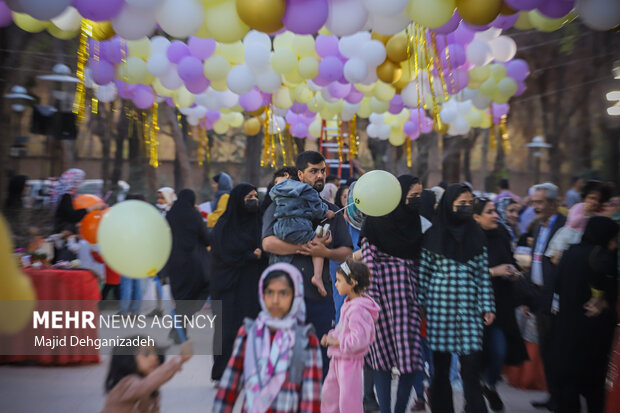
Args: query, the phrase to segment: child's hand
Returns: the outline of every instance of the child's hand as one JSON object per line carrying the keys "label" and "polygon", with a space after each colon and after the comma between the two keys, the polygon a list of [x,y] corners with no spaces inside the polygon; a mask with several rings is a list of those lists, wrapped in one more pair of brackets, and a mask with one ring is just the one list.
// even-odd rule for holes
{"label": "child's hand", "polygon": [[326,334],[324,334],[320,342],[321,346],[326,347],[328,346],[328,335]]}
{"label": "child's hand", "polygon": [[262,256],[262,250],[258,248],[253,251],[255,252],[253,252],[257,259],[260,259]]}
{"label": "child's hand", "polygon": [[340,344],[338,340],[328,335],[327,338],[327,346],[339,347]]}
{"label": "child's hand", "polygon": [[331,210],[328,210],[326,217],[326,219],[333,219],[335,216],[335,212]]}
{"label": "child's hand", "polygon": [[181,344],[180,350],[180,354],[182,358],[183,363],[187,361],[192,357],[193,353],[193,343],[190,341],[185,341],[185,342]]}

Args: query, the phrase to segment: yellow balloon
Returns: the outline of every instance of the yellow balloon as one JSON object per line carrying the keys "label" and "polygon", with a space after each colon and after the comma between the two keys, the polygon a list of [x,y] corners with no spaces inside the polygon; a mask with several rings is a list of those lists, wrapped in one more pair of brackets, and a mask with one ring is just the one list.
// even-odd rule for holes
{"label": "yellow balloon", "polygon": [[227,124],[220,119],[214,123],[213,128],[214,131],[219,134],[224,134],[228,131],[229,127]]}
{"label": "yellow balloon", "polygon": [[500,64],[492,64],[490,68],[491,72],[491,76],[492,76],[494,80],[498,81],[506,77],[507,75],[506,67],[504,65]]}
{"label": "yellow balloon", "polygon": [[482,119],[481,126],[479,127],[487,129],[491,127],[492,121],[491,115],[485,112],[482,112]]}
{"label": "yellow balloon", "polygon": [[360,107],[358,111],[357,112],[358,115],[363,118],[367,118],[371,115],[372,111],[370,107],[370,99],[366,97],[365,96],[360,103]]}
{"label": "yellow balloon", "polygon": [[292,49],[298,57],[302,58],[305,57],[318,57],[315,48],[315,43],[314,38],[310,35],[296,35],[293,39],[292,45]]}
{"label": "yellow balloon", "polygon": [[214,55],[206,59],[203,65],[203,72],[206,77],[213,82],[223,80],[225,81],[229,72],[231,68],[231,64],[225,57],[218,55]]}
{"label": "yellow balloon", "polygon": [[483,65],[485,66],[475,67],[473,68],[468,71],[469,79],[470,77],[470,82],[474,81],[477,82],[483,82],[487,80],[490,76],[491,74],[491,68],[487,65]]}
{"label": "yellow balloon", "polygon": [[274,50],[276,50],[282,48],[288,48],[288,49],[292,48],[293,41],[295,37],[293,33],[289,31],[285,31],[284,33],[279,34],[274,37],[273,44]]}
{"label": "yellow balloon", "polygon": [[298,66],[298,72],[301,77],[305,79],[311,79],[317,76],[318,74],[319,60],[313,57],[304,57],[299,60]]}
{"label": "yellow balloon", "polygon": [[389,108],[389,102],[385,102],[381,101],[374,97],[373,96],[370,100],[370,107],[371,111],[378,114],[387,112]]}
{"label": "yellow balloon", "polygon": [[297,57],[293,51],[289,49],[282,48],[276,50],[271,57],[271,64],[274,71],[281,74],[285,74],[290,72],[296,69],[297,63]]}
{"label": "yellow balloon", "polygon": [[47,30],[50,34],[51,35],[59,39],[63,40],[67,40],[71,39],[75,37],[79,34],[79,30],[75,31],[67,31],[59,29],[58,27],[53,24],[50,24],[47,29]]}
{"label": "yellow balloon", "polygon": [[425,0],[411,0],[408,5],[406,10],[409,16],[414,22],[419,24],[428,28],[436,28],[441,26],[448,22],[452,16],[456,6],[455,0],[435,0],[431,1]]}
{"label": "yellow balloon", "polygon": [[387,58],[392,61],[398,63],[407,60],[409,57],[407,52],[409,41],[404,33],[400,33],[393,36],[387,41],[386,48]]}
{"label": "yellow balloon", "polygon": [[318,138],[321,134],[322,125],[320,120],[314,120],[310,125],[308,131],[310,136],[314,138]]}
{"label": "yellow balloon", "polygon": [[288,86],[293,88],[300,84],[300,83],[304,82],[304,78],[299,75],[298,70],[293,70],[283,75],[285,76],[284,77],[284,83]]}
{"label": "yellow balloon", "polygon": [[207,32],[211,34],[216,41],[223,43],[233,43],[242,39],[249,30],[249,26],[242,21],[237,13],[236,5],[234,0],[230,0],[217,4],[211,4],[206,7],[204,25]]}
{"label": "yellow balloon", "polygon": [[150,42],[148,37],[144,37],[140,39],[133,41],[127,41],[129,56],[142,58],[147,61],[150,56]]}
{"label": "yellow balloon", "polygon": [[483,119],[482,113],[478,110],[473,109],[468,115],[465,116],[465,117],[472,128],[473,127],[481,127]]}
{"label": "yellow balloon", "polygon": [[394,63],[387,58],[382,64],[377,67],[376,72],[379,79],[386,83],[392,84],[397,82],[400,78],[402,74],[402,70],[399,64]]}
{"label": "yellow balloon", "polygon": [[499,90],[496,90],[491,98],[494,102],[498,104],[502,104],[507,103],[510,98],[510,96],[502,94]]}
{"label": "yellow balloon", "polygon": [[273,96],[273,102],[276,107],[282,109],[288,109],[293,105],[293,101],[291,97],[290,90],[285,87],[281,87]]}
{"label": "yellow balloon", "polygon": [[138,57],[131,57],[127,59],[126,64],[121,65],[121,69],[124,66],[126,69],[126,73],[122,73],[122,69],[119,73],[120,78],[127,81],[128,83],[133,84],[144,83],[145,78],[148,73],[147,65],[145,61]]}
{"label": "yellow balloon", "polygon": [[465,21],[475,25],[485,25],[492,22],[499,14],[502,7],[502,0],[456,0],[456,5],[460,15]]}
{"label": "yellow balloon", "polygon": [[493,96],[493,95],[497,89],[497,83],[492,77],[483,82],[479,89],[479,92],[482,93],[487,96]]}
{"label": "yellow balloon", "polygon": [[263,114],[265,110],[265,108],[266,107],[262,106],[260,108],[254,111],[249,112],[252,116],[257,117]]}
{"label": "yellow balloon", "polygon": [[294,99],[299,102],[305,104],[310,102],[314,96],[312,90],[305,83],[301,83],[295,88],[294,93]]}
{"label": "yellow balloon", "polygon": [[230,63],[235,64],[239,64],[244,63],[244,47],[242,41],[237,41],[232,43],[218,43],[217,45],[215,54],[225,57]]}
{"label": "yellow balloon", "polygon": [[282,18],[286,9],[286,0],[236,0],[236,8],[239,18],[246,24],[252,28],[261,32],[270,33],[278,31],[283,27]]}
{"label": "yellow balloon", "polygon": [[355,184],[353,191],[353,200],[357,208],[366,215],[373,216],[383,216],[388,214],[394,210],[400,202],[402,194],[401,188],[399,182],[394,175],[382,170],[373,170],[362,175]]}
{"label": "yellow balloon", "polygon": [[47,21],[38,20],[34,18],[27,14],[23,13],[12,12],[13,20],[16,25],[21,29],[28,32],[32,33],[36,33],[41,31],[47,28],[51,23]]}
{"label": "yellow balloon", "polygon": [[536,9],[529,11],[529,19],[533,27],[541,31],[546,32],[551,32],[557,30],[563,26],[570,21],[574,20],[574,14],[570,13],[565,16],[555,19],[549,18],[543,15]]}
{"label": "yellow balloon", "polygon": [[240,113],[236,112],[232,112],[230,115],[228,123],[232,127],[238,128],[238,127],[242,126],[243,122],[243,115]]}
{"label": "yellow balloon", "polygon": [[261,122],[256,117],[252,117],[245,122],[244,128],[245,132],[249,135],[255,135],[259,133],[261,128]]}
{"label": "yellow balloon", "polygon": [[326,104],[326,108],[330,111],[335,113],[336,114],[341,112],[343,108],[343,101],[341,100],[339,100],[335,102],[327,102]]}
{"label": "yellow balloon", "polygon": [[517,90],[517,84],[513,78],[507,77],[502,78],[497,84],[497,91],[502,95],[509,98],[515,94]]}
{"label": "yellow balloon", "polygon": [[156,93],[162,96],[169,97],[171,97],[174,92],[175,91],[166,88],[162,85],[160,80],[161,79],[157,78],[153,81],[152,85]]}
{"label": "yellow balloon", "polygon": [[533,29],[533,26],[531,22],[529,17],[529,13],[527,11],[523,11],[519,13],[519,16],[516,22],[513,27],[519,30],[528,30]]}
{"label": "yellow balloon", "polygon": [[127,200],[119,203],[110,208],[100,221],[97,237],[99,247],[106,264],[119,273],[132,278],[143,278],[156,275],[167,262],[172,246],[172,237],[169,225],[156,208],[145,202],[137,200]]}
{"label": "yellow balloon", "polygon": [[323,98],[318,94],[317,93],[310,101],[307,105],[309,110],[315,113],[319,113],[325,106],[325,102]]}
{"label": "yellow balloon", "polygon": [[320,29],[319,28],[318,34],[320,34],[328,36],[332,35],[331,31],[324,26]]}
{"label": "yellow balloon", "polygon": [[172,97],[174,102],[179,108],[184,108],[189,107],[195,102],[195,97],[192,93],[187,90],[185,86],[182,86],[174,92]]}
{"label": "yellow balloon", "polygon": [[389,102],[394,96],[396,92],[393,86],[389,84],[385,83],[381,81],[377,81],[374,91],[374,97],[383,102]]}
{"label": "yellow balloon", "polygon": [[107,21],[99,22],[89,21],[92,26],[92,37],[94,40],[103,41],[108,40],[114,36],[115,32],[112,26],[111,22]]}
{"label": "yellow balloon", "polygon": [[403,131],[401,130],[399,131],[392,131],[389,137],[389,141],[392,145],[396,146],[400,146],[404,144],[406,139],[406,137]]}
{"label": "yellow balloon", "polygon": [[220,80],[213,81],[211,82],[210,87],[215,90],[218,91],[222,92],[228,90],[228,85],[226,79],[218,79]]}
{"label": "yellow balloon", "polygon": [[385,46],[391,38],[392,36],[379,33],[375,31],[372,31],[371,34],[371,39],[381,41]]}

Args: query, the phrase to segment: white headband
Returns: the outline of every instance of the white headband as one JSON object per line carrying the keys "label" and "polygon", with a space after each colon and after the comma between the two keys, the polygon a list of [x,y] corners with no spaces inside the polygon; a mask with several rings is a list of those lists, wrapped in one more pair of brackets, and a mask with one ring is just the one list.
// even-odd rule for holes
{"label": "white headband", "polygon": [[346,262],[344,262],[340,265],[340,269],[348,276],[352,275],[351,274],[351,271],[349,267]]}

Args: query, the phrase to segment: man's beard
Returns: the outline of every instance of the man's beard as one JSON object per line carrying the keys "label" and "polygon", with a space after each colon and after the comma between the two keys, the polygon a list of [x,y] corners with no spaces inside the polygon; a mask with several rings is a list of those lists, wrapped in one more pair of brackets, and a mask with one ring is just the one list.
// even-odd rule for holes
{"label": "man's beard", "polygon": [[320,193],[324,189],[325,183],[324,181],[317,181],[313,186],[313,187],[316,191]]}

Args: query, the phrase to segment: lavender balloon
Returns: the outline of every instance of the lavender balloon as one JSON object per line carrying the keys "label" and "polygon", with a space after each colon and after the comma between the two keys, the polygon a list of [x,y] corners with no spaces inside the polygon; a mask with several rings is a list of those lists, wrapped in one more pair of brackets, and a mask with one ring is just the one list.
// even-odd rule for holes
{"label": "lavender balloon", "polygon": [[295,113],[298,114],[306,113],[307,109],[307,105],[296,101],[296,103],[295,101],[289,110]]}
{"label": "lavender balloon", "polygon": [[329,85],[328,86],[328,93],[335,98],[341,99],[344,98],[350,93],[351,89],[351,84],[343,84],[339,82],[334,82]]}
{"label": "lavender balloon", "polygon": [[189,92],[194,94],[198,94],[202,93],[207,90],[210,84],[209,80],[201,74],[201,76],[193,80],[185,82],[185,86]]}
{"label": "lavender balloon", "polygon": [[83,17],[95,21],[103,21],[110,20],[119,14],[125,2],[124,0],[73,0],[73,5]]}
{"label": "lavender balloon", "polygon": [[285,118],[287,123],[288,123],[291,125],[298,123],[300,121],[299,119],[299,115],[296,113],[289,110],[286,114]]}
{"label": "lavender balloon", "polygon": [[239,103],[242,108],[247,111],[254,111],[260,108],[263,102],[263,98],[260,92],[254,87],[251,91],[246,93],[239,96]]}
{"label": "lavender balloon", "polygon": [[331,82],[331,81],[324,79],[320,74],[316,76],[316,77],[312,79],[312,82],[319,86],[320,86],[324,87],[329,85]]}
{"label": "lavender balloon", "polygon": [[124,55],[125,57],[128,55],[128,51],[126,41],[122,45],[120,37],[115,37],[107,41],[99,42],[100,58],[106,60],[111,63],[115,64],[119,64],[122,62]]}
{"label": "lavender balloon", "polygon": [[516,81],[517,85],[517,90],[514,95],[515,96],[520,96],[525,92],[527,88],[525,82],[526,81]]}
{"label": "lavender balloon", "polygon": [[338,81],[343,76],[343,64],[339,58],[332,56],[328,56],[322,60],[319,64],[319,76],[324,80],[328,82]]}
{"label": "lavender balloon", "polygon": [[193,56],[201,60],[204,60],[208,58],[215,52],[216,46],[216,41],[211,38],[202,38],[191,36],[188,40],[188,46],[190,51]]}
{"label": "lavender balloon", "polygon": [[105,60],[98,60],[92,59],[89,61],[89,65],[91,76],[94,82],[99,85],[106,85],[113,81],[115,76],[116,72],[115,66]]}
{"label": "lavender balloon", "polygon": [[305,114],[301,114],[298,118],[300,122],[302,122],[308,126],[313,122],[316,117],[316,114],[312,113],[311,117]]}
{"label": "lavender balloon", "polygon": [[457,43],[448,45],[447,50],[447,56],[445,49],[440,54],[441,63],[443,68],[456,68],[462,66],[466,61],[466,55],[464,47]]}
{"label": "lavender balloon", "polygon": [[490,24],[482,25],[481,26],[472,24],[465,21],[463,21],[462,24],[464,24],[471,30],[475,32],[479,32],[487,30],[492,26]]}
{"label": "lavender balloon", "polygon": [[182,59],[187,56],[190,56],[191,54],[189,47],[183,42],[178,40],[174,40],[176,41],[171,42],[167,50],[166,54],[171,63],[179,64]]}
{"label": "lavender balloon", "polygon": [[292,135],[295,137],[300,138],[306,138],[308,134],[308,125],[302,122],[299,122],[294,125],[292,125],[291,130]]}
{"label": "lavender balloon", "polygon": [[559,18],[564,16],[572,10],[574,6],[574,0],[545,0],[538,8],[541,14],[550,18]]}
{"label": "lavender balloon", "polygon": [[219,111],[209,110],[208,110],[206,114],[206,118],[209,122],[214,123],[218,121],[220,119],[221,115]]}
{"label": "lavender balloon", "polygon": [[511,8],[515,10],[532,10],[537,8],[546,0],[504,0],[505,3]]}
{"label": "lavender balloon", "polygon": [[500,14],[491,24],[492,27],[503,29],[507,29],[513,27],[519,17],[519,13],[515,13],[511,15],[504,15]]}
{"label": "lavender balloon", "polygon": [[389,108],[388,110],[390,114],[399,114],[402,110],[404,107],[404,103],[403,103],[401,95],[397,94],[391,99]]}
{"label": "lavender balloon", "polygon": [[527,62],[521,59],[515,59],[506,63],[506,68],[508,76],[518,81],[524,81],[529,74],[529,67]]}
{"label": "lavender balloon", "polygon": [[508,114],[509,110],[509,104],[507,103],[503,104],[499,104],[493,103],[491,107],[492,117],[493,115],[494,122],[498,123],[501,121],[501,117]]}
{"label": "lavender balloon", "polygon": [[322,57],[333,56],[339,56],[338,42],[338,38],[336,36],[318,35],[315,42],[315,48],[318,55]]}
{"label": "lavender balloon", "polygon": [[297,34],[314,34],[324,25],[328,17],[328,4],[327,0],[287,0],[286,10],[282,19],[285,28],[290,31]]}
{"label": "lavender balloon", "polygon": [[451,33],[456,30],[460,23],[462,19],[460,15],[456,9],[453,15],[449,21],[442,26],[430,30],[433,32],[439,34],[446,34]]}
{"label": "lavender balloon", "polygon": [[178,65],[177,69],[179,77],[185,82],[191,82],[196,81],[204,77],[203,70],[203,66],[201,61],[197,57],[191,56],[187,56],[182,58]]}
{"label": "lavender balloon", "polygon": [[152,107],[154,103],[155,97],[153,89],[149,85],[140,84],[136,85],[134,93],[132,99],[137,108],[142,109],[147,109]]}
{"label": "lavender balloon", "polygon": [[449,94],[453,94],[457,93],[463,89],[468,85],[469,81],[469,77],[468,73],[463,70],[457,69],[446,76],[445,79],[447,90]]}
{"label": "lavender balloon", "polygon": [[411,120],[404,123],[403,128],[404,133],[410,136],[419,135],[419,128],[418,124],[413,122]]}
{"label": "lavender balloon", "polygon": [[133,96],[135,92],[137,85],[129,84],[117,79],[115,82],[117,87],[117,91],[119,96],[124,99],[132,99]]}
{"label": "lavender balloon", "polygon": [[12,14],[11,10],[8,7],[4,2],[0,2],[0,27],[4,27],[9,26],[12,22],[13,21]]}
{"label": "lavender balloon", "polygon": [[359,91],[354,87],[352,87],[350,92],[345,99],[348,103],[355,104],[360,103],[364,96],[364,93]]}
{"label": "lavender balloon", "polygon": [[464,46],[470,43],[474,38],[474,32],[468,28],[465,22],[461,22],[458,27],[454,32],[455,43],[456,42]]}

